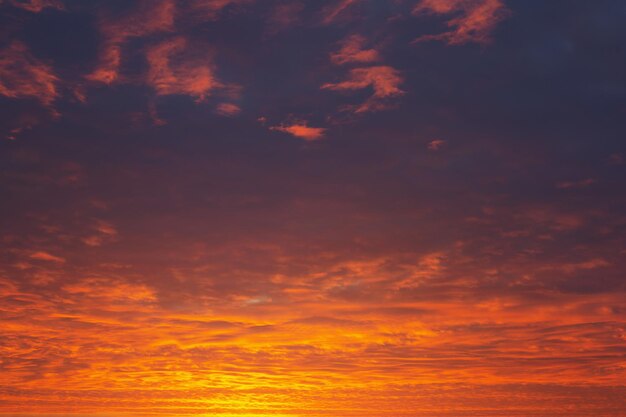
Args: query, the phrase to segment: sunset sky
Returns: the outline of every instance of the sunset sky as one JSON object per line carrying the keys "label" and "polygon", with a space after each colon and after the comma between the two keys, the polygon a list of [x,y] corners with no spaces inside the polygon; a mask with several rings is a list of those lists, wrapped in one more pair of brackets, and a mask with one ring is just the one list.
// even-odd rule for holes
{"label": "sunset sky", "polygon": [[0,0],[0,417],[209,417],[626,417],[626,2],[622,0]]}

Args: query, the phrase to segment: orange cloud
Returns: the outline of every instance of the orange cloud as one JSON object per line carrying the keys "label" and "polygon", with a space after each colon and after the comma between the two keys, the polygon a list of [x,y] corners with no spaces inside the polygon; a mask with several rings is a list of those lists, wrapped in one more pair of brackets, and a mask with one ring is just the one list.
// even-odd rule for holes
{"label": "orange cloud", "polygon": [[31,54],[26,45],[18,41],[14,41],[5,48],[0,51],[0,94],[10,98],[34,98],[46,106],[50,106],[59,94],[57,88],[59,80],[50,66],[39,60]]}
{"label": "orange cloud", "polygon": [[53,262],[58,263],[65,263],[65,259],[61,257],[53,255],[47,252],[41,251],[40,251],[32,253],[29,257],[32,259],[43,261]]}
{"label": "orange cloud", "polygon": [[373,89],[373,94],[367,101],[356,108],[355,112],[358,113],[380,110],[387,107],[386,100],[405,94],[398,86],[404,81],[397,70],[389,66],[372,66],[374,67],[359,68],[351,69],[348,80],[337,83],[327,83],[322,86],[323,89],[334,90],[339,91],[343,90],[348,91],[369,88]]}
{"label": "orange cloud", "polygon": [[81,240],[88,246],[93,246],[91,247],[99,246],[106,242],[113,241],[117,237],[118,233],[117,229],[111,224],[100,220],[96,222],[94,226],[92,227],[96,233],[85,237]]}
{"label": "orange cloud", "polygon": [[181,36],[162,42],[148,49],[146,56],[149,66],[147,77],[147,83],[153,87],[158,95],[169,95],[178,94],[189,95],[201,101],[209,95],[213,89],[222,86],[214,77],[211,64],[208,58],[198,60],[186,58],[184,54],[187,47],[187,40]]}
{"label": "orange cloud", "polygon": [[447,23],[451,30],[438,35],[426,35],[419,38],[415,42],[434,40],[442,40],[454,46],[471,42],[486,43],[491,40],[491,33],[497,24],[507,16],[508,12],[501,0],[421,0],[414,8],[413,13],[417,15],[424,14],[439,14],[443,15],[460,14],[460,16],[451,18]]}
{"label": "orange cloud", "polygon": [[324,136],[324,134],[327,129],[323,128],[319,128],[313,127],[308,126],[306,122],[302,121],[303,122],[298,122],[288,125],[283,125],[270,127],[270,130],[274,130],[284,132],[292,135],[298,138],[304,139],[308,141],[313,141],[319,139]]}
{"label": "orange cloud", "polygon": [[339,65],[350,63],[371,63],[380,60],[380,56],[377,50],[373,49],[364,49],[364,47],[366,40],[363,36],[357,35],[352,35],[343,41],[341,48],[338,52],[332,53],[330,56],[332,62]]}
{"label": "orange cloud", "polygon": [[174,0],[166,0],[152,1],[142,0],[134,11],[119,18],[106,17],[101,21],[100,29],[104,36],[104,42],[97,67],[94,71],[85,77],[89,80],[109,84],[118,80],[121,61],[121,46],[129,39],[135,37],[141,37],[160,32],[173,30],[176,7]]}
{"label": "orange cloud", "polygon": [[112,280],[99,278],[88,278],[79,282],[65,285],[62,289],[67,293],[93,299],[103,299],[111,304],[129,302],[155,301],[155,296],[154,291],[145,285],[125,282],[117,282]]}

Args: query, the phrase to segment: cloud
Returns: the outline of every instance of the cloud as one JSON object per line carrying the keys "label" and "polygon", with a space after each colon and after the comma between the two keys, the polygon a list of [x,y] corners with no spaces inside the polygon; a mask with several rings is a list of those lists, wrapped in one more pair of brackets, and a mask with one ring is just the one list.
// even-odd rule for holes
{"label": "cloud", "polygon": [[89,80],[106,84],[111,84],[118,79],[122,56],[122,46],[129,38],[141,37],[160,32],[173,30],[176,7],[174,0],[162,0],[154,1],[142,0],[134,10],[120,17],[105,16],[100,23],[100,30],[104,37],[98,65],[92,73],[88,74],[85,78]]}
{"label": "cloud", "polygon": [[50,8],[60,10],[64,10],[64,5],[62,1],[58,0],[12,0],[10,4],[16,7],[26,10],[30,12],[38,13],[46,8]]}
{"label": "cloud", "polygon": [[106,84],[111,84],[117,80],[119,75],[119,69],[121,62],[121,46],[115,43],[110,43],[112,44],[105,45],[100,55],[99,60],[100,61],[96,69],[85,77],[86,79]]}
{"label": "cloud", "polygon": [[156,297],[154,291],[146,285],[100,278],[87,278],[83,280],[63,286],[63,291],[73,295],[77,295],[83,298],[99,299],[104,300],[109,304],[132,302],[147,302],[154,301]]}
{"label": "cloud", "polygon": [[66,261],[64,258],[50,254],[50,253],[43,251],[39,251],[32,253],[29,257],[32,259],[37,260],[58,263],[65,263]]}
{"label": "cloud", "polygon": [[96,221],[92,228],[95,233],[92,233],[82,239],[83,243],[84,243],[88,246],[96,247],[97,246],[101,246],[103,243],[112,241],[116,239],[118,232],[116,228],[111,224],[104,221],[100,220]]}
{"label": "cloud", "polygon": [[389,66],[372,66],[374,67],[356,68],[351,70],[348,79],[342,82],[325,84],[320,88],[329,90],[342,91],[346,91],[361,90],[367,88],[372,88],[374,92],[370,98],[364,103],[356,107],[355,113],[359,113],[384,109],[388,106],[387,100],[405,94],[398,86],[404,81],[397,70]]}
{"label": "cloud", "polygon": [[367,39],[360,35],[352,35],[347,38],[341,43],[341,47],[339,51],[334,53],[331,53],[330,58],[332,62],[338,65],[353,63],[371,63],[380,60],[380,56],[378,51],[374,49],[363,49]]}
{"label": "cloud", "polygon": [[59,94],[57,87],[59,79],[54,73],[51,67],[39,60],[31,54],[27,46],[19,41],[14,41],[0,51],[0,94],[10,98],[33,98],[39,101],[43,106],[50,106]]}
{"label": "cloud", "polygon": [[213,20],[217,18],[220,12],[229,6],[233,6],[252,2],[253,0],[192,0],[189,5],[192,10],[196,13],[202,13],[202,17],[208,18],[209,20]]}
{"label": "cloud", "polygon": [[335,22],[341,17],[345,16],[345,13],[354,5],[360,2],[362,0],[337,0],[336,2],[326,7],[322,11],[322,24],[327,25]]}
{"label": "cloud", "polygon": [[433,151],[437,151],[441,149],[446,143],[446,141],[441,139],[434,139],[429,142],[427,146],[429,150]]}
{"label": "cloud", "polygon": [[487,43],[491,41],[491,33],[498,23],[508,15],[508,11],[501,0],[421,0],[412,11],[416,15],[427,14],[448,15],[457,16],[449,18],[447,25],[450,31],[437,35],[425,35],[417,39],[416,42],[435,40],[440,40],[452,45],[459,45],[471,42],[480,43]]}
{"label": "cloud", "polygon": [[172,39],[164,41],[149,48],[146,54],[149,67],[146,81],[148,85],[152,86],[158,95],[167,95],[180,94],[195,97],[197,101],[202,101],[215,89],[222,86],[214,77],[209,57],[191,59],[185,55],[188,42],[184,37],[177,37]]}
{"label": "cloud", "polygon": [[217,113],[223,116],[233,116],[238,114],[241,112],[241,108],[237,105],[232,103],[221,103],[217,106],[216,111]]}
{"label": "cloud", "polygon": [[578,189],[582,188],[586,188],[592,185],[596,182],[596,180],[589,178],[586,179],[578,181],[565,181],[559,182],[556,184],[556,188],[563,189],[573,189],[578,188]]}
{"label": "cloud", "polygon": [[308,141],[313,141],[322,138],[324,134],[327,129],[323,128],[309,127],[305,121],[300,121],[287,125],[283,125],[270,127],[270,130],[274,130],[284,132],[292,135],[298,138],[304,139]]}

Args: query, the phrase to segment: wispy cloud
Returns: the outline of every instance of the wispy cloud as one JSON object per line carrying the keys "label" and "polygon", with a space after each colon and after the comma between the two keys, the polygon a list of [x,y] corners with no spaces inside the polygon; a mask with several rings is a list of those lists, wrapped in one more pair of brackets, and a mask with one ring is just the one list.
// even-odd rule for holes
{"label": "wispy cloud", "polygon": [[437,151],[441,149],[446,145],[446,141],[441,139],[434,139],[429,142],[427,146],[429,150],[433,151]]}
{"label": "wispy cloud", "polygon": [[187,5],[192,10],[194,14],[202,14],[198,17],[212,20],[217,19],[221,11],[230,6],[236,6],[254,2],[254,0],[191,0]]}
{"label": "wispy cloud", "polygon": [[173,0],[163,0],[151,1],[141,0],[135,9],[120,17],[114,17],[110,15],[104,14],[100,23],[100,30],[104,38],[98,65],[94,71],[85,77],[89,80],[109,84],[115,82],[119,77],[120,67],[122,59],[122,47],[129,38],[141,37],[160,32],[172,31],[174,24],[176,4]]}
{"label": "wispy cloud", "polygon": [[339,65],[351,63],[372,63],[380,60],[380,55],[378,51],[372,48],[366,49],[365,46],[367,41],[366,38],[360,35],[352,35],[341,42],[341,47],[338,52],[331,53],[330,57],[332,62]]}
{"label": "wispy cloud", "polygon": [[50,254],[50,253],[43,251],[39,251],[32,253],[29,257],[34,260],[45,261],[57,263],[64,263],[66,262],[64,258]]}
{"label": "wispy cloud", "polygon": [[221,86],[214,76],[211,61],[209,56],[193,59],[186,56],[188,41],[182,37],[176,37],[169,40],[164,41],[149,48],[146,55],[149,66],[147,77],[147,83],[152,86],[158,95],[167,95],[178,94],[189,95],[200,101],[204,100],[215,89]]}
{"label": "wispy cloud", "polygon": [[60,0],[10,0],[10,4],[16,7],[21,8],[30,12],[38,13],[47,8],[50,8],[60,10],[64,10],[64,3]]}
{"label": "wispy cloud", "polygon": [[470,42],[487,43],[491,41],[491,33],[498,23],[509,14],[502,0],[420,0],[413,10],[414,15],[429,14],[450,15],[447,25],[451,30],[445,33],[434,35],[425,35],[417,39],[416,42],[435,40],[440,40],[452,45],[458,45]]}
{"label": "wispy cloud", "polygon": [[586,188],[592,185],[596,182],[595,180],[591,178],[581,180],[577,181],[565,181],[559,182],[556,184],[556,188],[563,189]]}
{"label": "wispy cloud", "polygon": [[359,68],[352,69],[349,74],[348,79],[337,83],[329,83],[325,84],[320,88],[329,90],[342,91],[351,91],[369,88],[373,89],[373,93],[368,100],[355,108],[355,113],[360,113],[384,109],[388,107],[390,99],[403,95],[405,92],[399,88],[403,81],[399,71],[389,66],[371,66],[373,67]]}
{"label": "wispy cloud", "polygon": [[361,2],[363,0],[333,0],[333,3],[325,7],[322,11],[322,24],[328,25],[337,21],[342,18],[345,18],[348,13],[353,6]]}
{"label": "wispy cloud", "polygon": [[14,41],[0,51],[0,94],[10,98],[32,98],[37,100],[45,106],[50,106],[59,95],[57,86],[60,80],[55,74],[51,66],[43,62],[32,55],[29,49],[24,43],[18,41]]}

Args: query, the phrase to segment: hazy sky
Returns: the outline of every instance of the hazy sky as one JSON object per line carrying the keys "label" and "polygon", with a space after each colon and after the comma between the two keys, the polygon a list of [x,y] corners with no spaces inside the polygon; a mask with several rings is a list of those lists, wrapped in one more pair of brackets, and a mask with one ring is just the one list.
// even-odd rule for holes
{"label": "hazy sky", "polygon": [[626,1],[615,0],[0,0],[0,416],[7,416],[430,417],[626,417]]}

